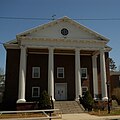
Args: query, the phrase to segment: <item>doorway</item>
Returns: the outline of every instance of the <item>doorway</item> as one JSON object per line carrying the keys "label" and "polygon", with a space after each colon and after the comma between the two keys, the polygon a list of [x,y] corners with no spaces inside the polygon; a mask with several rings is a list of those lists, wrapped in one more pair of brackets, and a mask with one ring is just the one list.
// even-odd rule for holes
{"label": "doorway", "polygon": [[67,83],[55,83],[55,99],[58,100],[67,100]]}

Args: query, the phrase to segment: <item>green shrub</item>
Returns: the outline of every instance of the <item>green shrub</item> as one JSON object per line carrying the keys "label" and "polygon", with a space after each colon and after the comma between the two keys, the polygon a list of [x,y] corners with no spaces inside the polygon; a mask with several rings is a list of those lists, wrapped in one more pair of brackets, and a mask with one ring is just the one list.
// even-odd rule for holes
{"label": "green shrub", "polygon": [[94,102],[92,97],[89,91],[86,91],[83,97],[83,104],[85,105],[83,105],[86,111],[87,108],[89,112],[90,110],[91,112],[93,105]]}
{"label": "green shrub", "polygon": [[115,98],[118,103],[120,106],[120,88],[114,88],[112,94],[112,100],[113,98],[115,101]]}
{"label": "green shrub", "polygon": [[51,103],[50,98],[47,92],[45,91],[44,90],[41,94],[39,104],[39,109],[50,109],[51,107]]}

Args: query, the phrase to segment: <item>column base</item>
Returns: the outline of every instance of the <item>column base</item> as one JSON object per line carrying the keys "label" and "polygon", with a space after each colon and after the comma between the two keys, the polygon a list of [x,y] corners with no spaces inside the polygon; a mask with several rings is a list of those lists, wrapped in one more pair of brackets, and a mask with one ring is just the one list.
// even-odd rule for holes
{"label": "column base", "polygon": [[79,101],[80,98],[78,97],[79,98],[75,98],[75,101]]}
{"label": "column base", "polygon": [[108,97],[103,97],[102,100],[104,101],[108,101]]}
{"label": "column base", "polygon": [[52,98],[53,102],[55,102],[55,100],[56,99]]}
{"label": "column base", "polygon": [[99,98],[94,97],[93,100],[97,100]]}
{"label": "column base", "polygon": [[25,103],[27,101],[24,99],[19,99],[18,98],[17,103]]}

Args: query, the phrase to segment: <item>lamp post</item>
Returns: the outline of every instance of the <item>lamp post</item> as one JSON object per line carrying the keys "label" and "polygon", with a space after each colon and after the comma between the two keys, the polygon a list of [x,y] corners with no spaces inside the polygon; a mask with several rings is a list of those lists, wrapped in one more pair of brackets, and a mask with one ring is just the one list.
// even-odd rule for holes
{"label": "lamp post", "polygon": [[110,112],[110,93],[109,95],[110,87],[110,82],[108,81],[105,83],[107,84],[107,88],[108,100],[108,115]]}

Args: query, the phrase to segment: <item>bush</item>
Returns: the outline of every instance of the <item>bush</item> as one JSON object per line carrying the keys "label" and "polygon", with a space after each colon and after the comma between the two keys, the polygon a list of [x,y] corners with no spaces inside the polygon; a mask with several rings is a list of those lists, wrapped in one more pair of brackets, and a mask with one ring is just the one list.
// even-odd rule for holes
{"label": "bush", "polygon": [[114,88],[112,94],[112,100],[113,98],[115,101],[115,98],[118,103],[120,106],[120,88]]}
{"label": "bush", "polygon": [[50,97],[49,96],[47,92],[45,91],[44,90],[41,94],[39,103],[38,107],[39,105],[39,109],[50,109],[51,107]]}
{"label": "bush", "polygon": [[94,102],[92,97],[89,91],[86,91],[82,99],[83,101],[83,107],[84,107],[86,111],[87,108],[89,112],[90,110],[91,112],[93,105]]}

